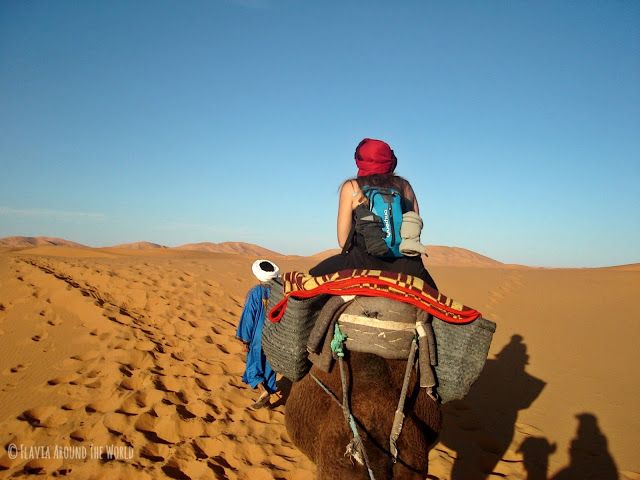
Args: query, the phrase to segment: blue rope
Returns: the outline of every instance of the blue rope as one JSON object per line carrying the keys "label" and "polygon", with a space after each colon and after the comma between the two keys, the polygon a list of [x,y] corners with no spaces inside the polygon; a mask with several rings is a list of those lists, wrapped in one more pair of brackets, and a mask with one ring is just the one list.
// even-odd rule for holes
{"label": "blue rope", "polygon": [[341,358],[344,357],[344,350],[343,346],[344,342],[347,338],[347,335],[342,332],[337,322],[336,321],[334,331],[334,336],[331,342],[331,350],[335,353],[337,357]]}
{"label": "blue rope", "polygon": [[[371,480],[375,480],[375,477],[371,468],[369,464],[368,458],[365,451],[363,443],[358,431],[355,419],[352,414],[348,412],[347,422],[351,430],[357,445],[359,445],[361,448],[368,473]],[[344,411],[343,406],[340,401],[334,393],[321,381],[312,373],[309,374],[316,382]]]}

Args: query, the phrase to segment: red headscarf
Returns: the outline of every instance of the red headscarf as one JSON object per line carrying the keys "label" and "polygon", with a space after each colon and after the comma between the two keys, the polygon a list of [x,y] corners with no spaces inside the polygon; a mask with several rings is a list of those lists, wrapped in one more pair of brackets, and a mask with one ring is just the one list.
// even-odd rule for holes
{"label": "red headscarf", "polygon": [[393,151],[387,143],[380,140],[365,138],[359,144],[356,149],[355,154],[356,165],[358,166],[358,177],[376,174],[388,174],[394,171],[397,164],[397,160]]}

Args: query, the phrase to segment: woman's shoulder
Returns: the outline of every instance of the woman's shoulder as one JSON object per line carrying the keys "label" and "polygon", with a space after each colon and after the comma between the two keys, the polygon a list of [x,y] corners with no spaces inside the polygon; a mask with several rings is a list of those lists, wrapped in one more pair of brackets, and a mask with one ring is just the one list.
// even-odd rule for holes
{"label": "woman's shoulder", "polygon": [[345,197],[345,198],[349,198],[356,195],[361,189],[359,184],[356,179],[346,179],[341,185],[339,190],[341,195]]}
{"label": "woman's shoulder", "polygon": [[348,189],[353,189],[358,188],[358,179],[356,178],[351,178],[344,180],[340,186],[340,190],[347,188]]}

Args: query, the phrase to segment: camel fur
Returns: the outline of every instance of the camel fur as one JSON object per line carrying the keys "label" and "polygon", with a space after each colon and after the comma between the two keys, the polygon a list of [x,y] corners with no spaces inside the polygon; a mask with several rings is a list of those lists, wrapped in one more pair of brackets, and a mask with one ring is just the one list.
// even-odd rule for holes
{"label": "camel fur", "polygon": [[[425,390],[419,387],[415,368],[412,374],[407,395],[404,426],[397,443],[399,452],[398,461],[394,464],[389,453],[389,437],[406,367],[406,361],[385,359],[369,353],[347,352],[346,360],[351,410],[357,422],[376,480],[391,479],[398,480],[426,478],[428,469],[428,451],[436,442],[442,423],[440,405],[428,396]],[[365,467],[352,463],[350,458],[345,456],[345,450],[352,437],[340,406],[307,374],[303,379],[293,385],[286,404],[285,425],[293,443],[317,465],[317,478],[334,480],[347,479],[369,479]],[[312,367],[311,373],[320,379],[341,401],[342,391],[339,366],[335,365],[329,374]]]}

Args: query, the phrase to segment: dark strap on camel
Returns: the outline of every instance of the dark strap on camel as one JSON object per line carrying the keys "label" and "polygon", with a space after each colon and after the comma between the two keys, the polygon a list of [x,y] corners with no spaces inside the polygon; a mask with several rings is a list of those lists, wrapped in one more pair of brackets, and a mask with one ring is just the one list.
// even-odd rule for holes
{"label": "dark strap on camel", "polygon": [[415,363],[415,358],[417,347],[417,342],[415,338],[412,341],[404,377],[401,393],[396,411],[394,416],[394,420],[390,436],[390,451],[392,455],[393,462],[396,463],[398,454],[397,444],[396,443],[402,430],[404,418],[404,408],[411,372]]}
{"label": "dark strap on camel", "polygon": [[437,397],[433,389],[436,383],[435,375],[431,366],[435,364],[435,341],[430,324],[425,322],[426,317],[426,313],[418,316],[419,320],[416,323],[416,336],[412,340],[400,397],[395,415],[390,437],[390,450],[394,464],[397,460],[398,452],[397,441],[402,430],[404,418],[404,408],[411,372],[415,363],[416,349],[419,354],[418,362],[420,378],[420,386],[425,388],[427,393],[433,400],[437,401]]}
{"label": "dark strap on camel", "polygon": [[[436,378],[432,366],[436,364],[436,350],[435,339],[431,324],[426,322],[421,319],[416,324],[416,330],[418,337],[418,342],[419,360],[418,360],[420,376],[420,386],[426,389],[427,394],[437,402],[437,396],[434,390],[436,383]],[[422,317],[427,317],[426,312]]]}

